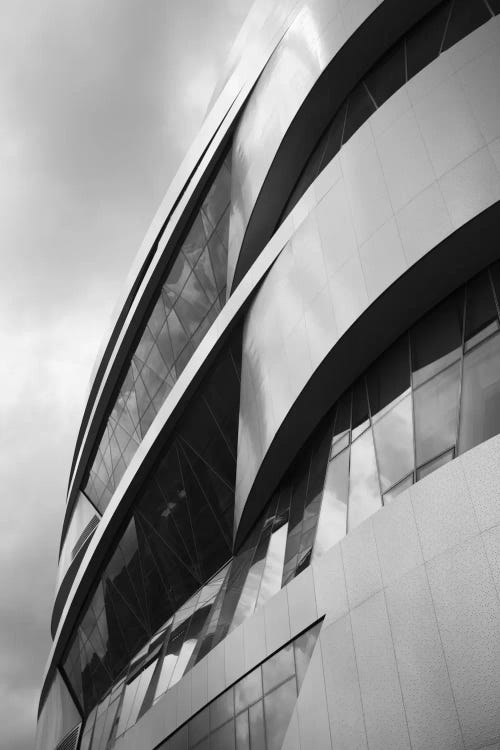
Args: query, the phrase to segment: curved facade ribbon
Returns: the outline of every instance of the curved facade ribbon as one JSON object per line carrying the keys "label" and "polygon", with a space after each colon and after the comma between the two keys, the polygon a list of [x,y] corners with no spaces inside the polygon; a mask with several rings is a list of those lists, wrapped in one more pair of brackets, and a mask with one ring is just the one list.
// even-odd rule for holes
{"label": "curved facade ribbon", "polygon": [[500,250],[500,4],[495,0],[368,0],[265,3],[257,0],[237,39],[198,136],[149,231],[119,313],[97,365],[71,469],[52,622],[53,640],[41,691],[36,750],[157,750],[336,748],[440,748],[482,750],[500,744],[500,564]]}

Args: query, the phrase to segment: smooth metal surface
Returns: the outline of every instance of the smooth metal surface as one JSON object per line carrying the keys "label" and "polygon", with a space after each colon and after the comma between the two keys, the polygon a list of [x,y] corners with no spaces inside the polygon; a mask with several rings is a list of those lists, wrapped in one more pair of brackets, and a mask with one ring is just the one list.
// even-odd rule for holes
{"label": "smooth metal surface", "polygon": [[268,62],[246,107],[235,135],[235,154],[233,162],[233,187],[228,279],[234,288],[272,234],[292,189],[316,141],[348,93],[369,69],[397,39],[440,1],[426,0],[417,4],[408,0],[372,0],[366,3],[352,2],[340,3],[315,0],[303,6]]}
{"label": "smooth metal surface", "polygon": [[[497,16],[426,68],[390,99],[356,133],[306,193],[288,218],[297,223],[306,216],[295,232],[290,232],[289,241],[260,289],[247,315],[244,334],[236,499],[236,524],[248,504],[250,516],[235,538],[239,544],[261,504],[268,496],[260,483],[263,475],[279,465],[282,471],[287,465],[268,452],[275,440],[290,438],[285,453],[289,462],[307,434],[302,423],[285,425],[292,408],[297,411],[304,389],[327,354],[334,358],[336,345],[344,340],[353,325],[393,284],[447,237],[500,199],[500,175],[496,144],[500,131],[497,107],[481,108],[482,123],[474,113],[473,91],[488,89],[491,97],[498,97],[500,57],[500,22]],[[484,255],[495,257],[496,244],[485,236],[473,254],[479,268],[485,265]],[[444,278],[458,286],[458,276],[469,262],[457,257],[451,268],[443,268]],[[386,331],[378,331],[372,321],[364,333],[379,337],[378,352]],[[345,365],[338,353],[334,365],[341,372]],[[354,357],[360,356],[353,340],[351,348]],[[466,77],[470,85],[465,90],[460,81]],[[434,280],[437,289],[443,280]],[[331,404],[340,393],[332,395]]]}

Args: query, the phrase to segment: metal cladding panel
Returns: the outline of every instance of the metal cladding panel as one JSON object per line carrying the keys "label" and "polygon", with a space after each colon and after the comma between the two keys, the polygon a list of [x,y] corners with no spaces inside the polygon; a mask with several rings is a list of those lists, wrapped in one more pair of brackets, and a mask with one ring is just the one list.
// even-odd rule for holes
{"label": "metal cladding panel", "polygon": [[[357,132],[308,190],[282,227],[285,245],[251,305],[244,327],[236,500],[236,527],[241,519],[248,498],[269,449],[295,403],[323,360],[359,319],[399,279],[444,240],[500,200],[500,163],[495,142],[500,135],[499,117],[494,107],[484,108],[480,119],[476,89],[488,90],[490,98],[498,97],[498,76],[493,72],[500,68],[500,25],[497,17],[489,22],[495,34],[474,34],[475,54],[471,50],[471,38],[465,39],[416,76],[398,92],[397,108],[391,98]],[[469,61],[459,66],[461,46],[466,47]]]}
{"label": "metal cladding panel", "polygon": [[372,0],[358,9],[353,7],[358,4],[350,0],[340,8],[340,3],[323,0],[314,0],[302,6],[266,66],[246,107],[235,135],[235,148],[233,160],[234,179],[233,183],[228,276],[228,287],[231,284],[243,238],[262,185],[282,140],[295,114],[327,65],[355,30],[372,13],[382,0]]}

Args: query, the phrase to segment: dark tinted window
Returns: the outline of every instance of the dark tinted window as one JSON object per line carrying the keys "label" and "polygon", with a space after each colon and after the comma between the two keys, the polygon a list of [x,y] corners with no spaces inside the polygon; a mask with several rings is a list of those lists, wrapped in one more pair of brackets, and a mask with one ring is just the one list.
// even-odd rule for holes
{"label": "dark tinted window", "polygon": [[368,372],[367,379],[370,408],[372,417],[376,416],[379,412],[390,404],[408,388],[410,384],[408,338],[406,334],[390,348],[375,364]]}
{"label": "dark tinted window", "polygon": [[466,313],[465,340],[470,347],[498,328],[498,319],[496,306],[492,288],[488,272],[486,271],[467,284],[466,291]]}

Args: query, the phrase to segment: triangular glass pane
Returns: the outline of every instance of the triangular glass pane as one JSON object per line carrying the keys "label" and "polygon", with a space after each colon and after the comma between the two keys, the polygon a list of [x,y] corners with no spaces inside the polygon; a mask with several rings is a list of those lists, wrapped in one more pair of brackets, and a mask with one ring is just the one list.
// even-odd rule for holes
{"label": "triangular glass pane", "polygon": [[186,257],[186,258],[193,269],[206,243],[207,237],[200,212],[198,213],[195,218],[192,226],[186,239],[183,244],[182,249]]}
{"label": "triangular glass pane", "polygon": [[137,532],[139,553],[141,558],[141,565],[143,573],[145,594],[148,605],[148,613],[152,632],[155,632],[163,623],[173,608],[173,603],[170,598],[167,586],[161,575],[157,564],[149,543],[148,536],[143,526],[143,522],[139,514],[136,515],[136,526]]}
{"label": "triangular glass pane", "polygon": [[122,457],[122,454],[118,442],[113,432],[109,439],[109,443],[113,467],[117,465]]}
{"label": "triangular glass pane", "polygon": [[155,416],[156,418],[157,410],[153,402],[150,402],[149,406],[141,417],[141,431],[144,437],[145,433],[146,434],[154,420]]}
{"label": "triangular glass pane", "polygon": [[176,312],[173,309],[168,319],[169,332],[173,350],[173,354],[176,359],[182,352],[189,340],[188,336],[179,319]]}
{"label": "triangular glass pane", "polygon": [[169,305],[173,305],[181,292],[191,271],[191,268],[182,251],[180,251],[171,269],[163,286],[163,291],[166,296]]}
{"label": "triangular glass pane", "polygon": [[189,362],[194,353],[194,347],[192,342],[190,341],[185,347],[181,354],[177,357],[175,365],[176,378],[179,378],[185,368]]}
{"label": "triangular glass pane", "polygon": [[154,341],[158,335],[166,320],[167,314],[162,296],[160,294],[148,322],[148,326],[150,330]]}
{"label": "triangular glass pane", "polygon": [[321,629],[322,623],[321,621],[294,640],[293,644],[294,650],[296,669],[296,674],[299,693],[301,688]]}
{"label": "triangular glass pane", "polygon": [[123,459],[126,465],[129,465],[136,451],[138,446],[138,442],[132,438],[128,443],[123,451]]}
{"label": "triangular glass pane", "polygon": [[150,398],[152,400],[164,382],[164,379],[168,374],[165,367],[164,376],[161,376],[146,364],[141,371],[141,376]]}
{"label": "triangular glass pane", "polygon": [[208,244],[210,255],[216,283],[219,294],[226,288],[227,280],[227,248],[220,239],[217,233],[215,233],[210,240]]}
{"label": "triangular glass pane", "polygon": [[130,441],[132,436],[125,430],[121,424],[118,424],[115,429],[114,436],[118,444],[120,450],[123,455]]}
{"label": "triangular glass pane", "polygon": [[194,569],[195,565],[194,550],[194,540],[186,509],[188,499],[179,468],[176,449],[172,446],[167,453],[157,470],[155,480],[148,485],[147,501],[141,502],[138,511],[166,544],[188,569]]}
{"label": "triangular glass pane", "polygon": [[[143,415],[147,409],[151,401],[151,397],[146,388],[145,384],[140,376],[138,376],[135,382],[135,388],[137,403],[139,418],[141,419]],[[141,427],[141,433],[143,437],[145,433],[142,429],[142,424]]]}
{"label": "triangular glass pane", "polygon": [[200,456],[191,448],[188,443],[181,438],[182,442],[182,448],[185,453],[190,465],[198,479],[199,482],[207,499],[217,515],[224,513],[229,507],[234,509],[234,485],[228,483]]}
{"label": "triangular glass pane", "polygon": [[147,364],[159,374],[163,376],[163,374],[171,369],[174,363],[174,356],[168,326],[166,323],[160,332],[156,341],[156,347],[154,347],[150,353]]}
{"label": "triangular glass pane", "polygon": [[208,220],[210,226],[214,229],[230,202],[231,188],[231,178],[230,173],[224,163],[213,181],[206,197],[203,203],[202,210],[203,214]]}
{"label": "triangular glass pane", "polygon": [[113,476],[114,484],[113,491],[117,487],[126,470],[127,467],[122,458],[113,466]]}
{"label": "triangular glass pane", "polygon": [[138,345],[135,352],[135,356],[136,356],[143,362],[146,360],[155,338],[152,333],[149,327],[146,326]]}
{"label": "triangular glass pane", "polygon": [[144,629],[147,630],[147,625],[142,607],[137,593],[131,579],[125,558],[120,547],[118,547],[112,557],[104,573],[103,580],[108,581],[113,585],[114,591],[118,592],[131,610]]}
{"label": "triangular glass pane", "polygon": [[212,304],[217,299],[218,291],[215,278],[208,247],[208,245],[200,256],[195,268],[195,273],[209,300]]}
{"label": "triangular glass pane", "polygon": [[120,541],[119,547],[121,551],[126,565],[126,569],[136,598],[139,603],[141,615],[141,620],[145,625],[149,627],[148,612],[147,602],[145,596],[143,574],[139,552],[138,544],[137,531],[134,518],[132,518],[127,527]]}
{"label": "triangular glass pane", "polygon": [[157,413],[158,412],[168,396],[173,387],[175,383],[174,377],[173,377],[171,372],[166,378],[158,391],[155,395],[153,402],[154,407]]}
{"label": "triangular glass pane", "polygon": [[212,575],[222,565],[226,563],[231,554],[228,542],[224,538],[219,525],[215,521],[213,514],[201,495],[198,488],[194,486],[194,482],[187,466],[185,466],[186,476],[186,482],[190,485],[189,489],[194,495],[198,490],[198,497],[195,497],[195,503],[191,507],[193,528],[196,539],[197,550],[201,580],[205,580]]}
{"label": "triangular glass pane", "polygon": [[186,332],[191,335],[195,332],[199,324],[211,307],[210,301],[206,295],[198,279],[194,273],[191,273],[182,292],[175,305],[176,312]]}
{"label": "triangular glass pane", "polygon": [[107,583],[108,595],[111,600],[116,614],[122,625],[122,630],[128,649],[131,654],[138,650],[148,637],[148,632],[144,626],[137,617],[135,613],[121,593],[109,580]]}
{"label": "triangular glass pane", "polygon": [[137,428],[139,424],[139,415],[136,396],[135,388],[133,388],[128,396],[126,400],[126,408],[131,420],[134,427]]}

